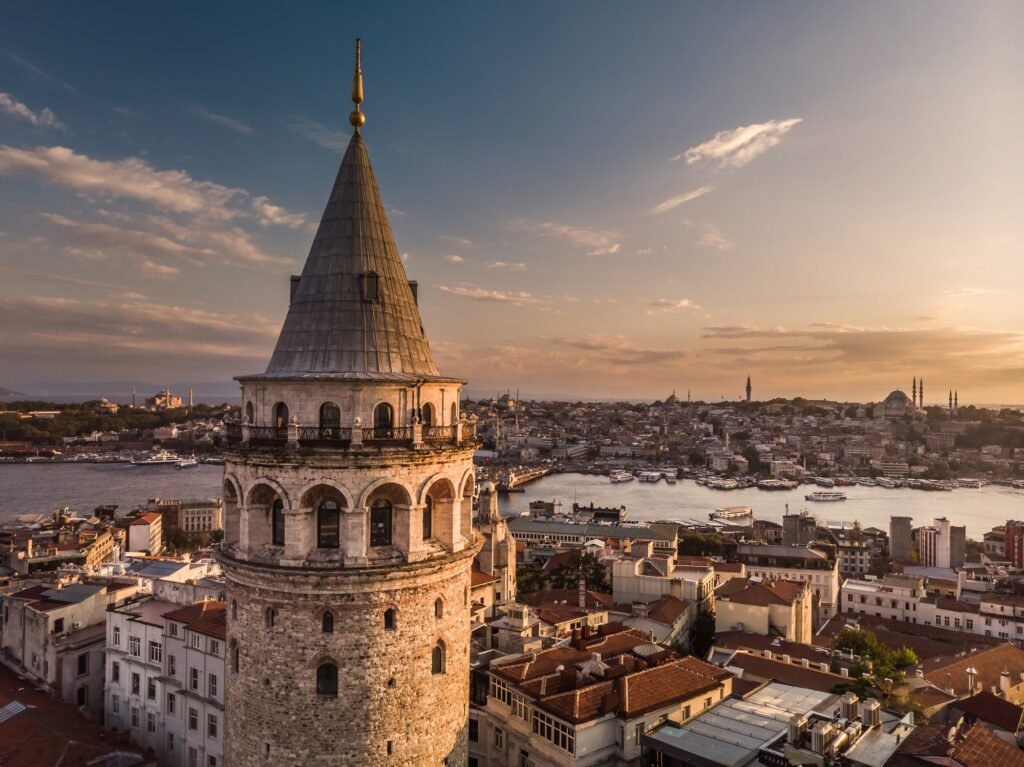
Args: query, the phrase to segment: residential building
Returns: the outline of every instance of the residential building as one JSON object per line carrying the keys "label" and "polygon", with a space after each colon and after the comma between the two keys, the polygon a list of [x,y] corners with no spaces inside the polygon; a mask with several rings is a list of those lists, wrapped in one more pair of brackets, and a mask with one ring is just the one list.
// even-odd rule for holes
{"label": "residential building", "polygon": [[913,518],[905,516],[892,516],[890,520],[890,559],[898,562],[910,562],[912,557]]}
{"label": "residential building", "polygon": [[888,574],[877,580],[846,579],[842,584],[841,612],[867,614],[887,619],[904,621],[912,623],[925,622],[925,617],[919,610],[921,602],[927,599],[924,579]]}
{"label": "residential building", "polygon": [[810,643],[812,636],[813,612],[812,606],[813,598],[809,583],[805,581],[770,580],[731,580],[716,591],[716,631],[742,631],[774,636],[797,642]]}
{"label": "residential building", "polygon": [[922,566],[950,569],[960,567],[964,564],[966,553],[966,528],[962,526],[953,526],[947,518],[936,518],[933,526],[920,528],[918,532],[919,558]]}
{"label": "residential building", "polygon": [[631,555],[622,557],[612,562],[611,575],[614,602],[627,604],[652,602],[666,596],[671,596],[690,605],[691,616],[699,612],[710,612],[714,610],[715,568],[712,564],[681,563],[674,554],[655,554],[653,544],[648,542],[643,544],[633,544]]}
{"label": "residential building", "polygon": [[128,536],[127,546],[129,550],[135,552],[146,552],[154,556],[159,555],[163,548],[162,515],[154,512],[146,512],[135,517],[127,524]]}
{"label": "residential building", "polygon": [[806,545],[813,542],[817,539],[817,519],[806,512],[788,514],[783,515],[783,538],[781,543],[785,545]]}
{"label": "residential building", "polygon": [[840,593],[838,562],[830,548],[739,544],[733,557],[746,566],[747,577],[780,580],[807,581],[813,591],[815,600],[814,626],[821,625],[837,612]]}

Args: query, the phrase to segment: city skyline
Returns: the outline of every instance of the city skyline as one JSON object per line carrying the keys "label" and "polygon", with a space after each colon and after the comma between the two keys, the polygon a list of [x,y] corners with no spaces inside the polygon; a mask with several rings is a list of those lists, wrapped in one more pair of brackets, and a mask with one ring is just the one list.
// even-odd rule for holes
{"label": "city skyline", "polygon": [[587,4],[524,14],[465,6],[445,17],[412,7],[401,15],[366,9],[279,19],[204,9],[202,23],[186,16],[51,14],[15,9],[0,45],[0,269],[1,387],[45,381],[220,380],[264,369],[287,306],[288,275],[300,270],[348,134],[349,39],[364,36],[366,137],[409,277],[418,281],[420,309],[439,364],[481,391],[519,386],[537,395],[662,399],[674,388],[704,400],[741,399],[747,374],[756,399],[795,395],[875,402],[919,374],[928,380],[927,402],[941,405],[949,388],[960,391],[960,402],[1015,402],[1024,379],[1023,311],[1008,288],[1024,271],[1018,258],[1024,183],[1011,172],[1024,153],[1011,134],[1021,116],[1022,54],[1011,36],[1024,11],[1012,5],[910,4],[899,9],[772,7],[737,13],[690,6],[630,9]]}

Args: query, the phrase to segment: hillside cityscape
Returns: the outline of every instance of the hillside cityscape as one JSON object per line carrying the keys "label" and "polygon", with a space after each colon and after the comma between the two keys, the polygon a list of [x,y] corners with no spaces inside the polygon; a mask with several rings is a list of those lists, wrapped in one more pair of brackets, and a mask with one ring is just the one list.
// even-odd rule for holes
{"label": "hillside cityscape", "polygon": [[1004,3],[738,7],[570,2],[550,7],[414,6],[203,7],[82,9],[63,3],[10,9],[10,35],[0,39],[0,276],[0,767],[990,767],[1024,767],[1024,408],[1020,403],[1024,350],[1019,324],[1021,146],[1009,128],[1024,118],[1022,8]]}

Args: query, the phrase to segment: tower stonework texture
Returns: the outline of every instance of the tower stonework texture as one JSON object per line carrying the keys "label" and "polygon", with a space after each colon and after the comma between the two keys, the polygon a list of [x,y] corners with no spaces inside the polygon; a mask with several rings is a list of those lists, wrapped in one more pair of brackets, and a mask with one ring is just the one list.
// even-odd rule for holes
{"label": "tower stonework texture", "polygon": [[217,554],[229,584],[225,762],[229,767],[339,765],[465,765],[467,760],[469,690],[470,570],[478,545],[472,526],[474,426],[458,412],[462,380],[439,375],[420,321],[415,284],[408,281],[387,219],[362,137],[362,83],[357,61],[351,138],[301,275],[291,281],[291,305],[266,372],[242,377],[242,421],[228,428],[224,478],[225,538]]}

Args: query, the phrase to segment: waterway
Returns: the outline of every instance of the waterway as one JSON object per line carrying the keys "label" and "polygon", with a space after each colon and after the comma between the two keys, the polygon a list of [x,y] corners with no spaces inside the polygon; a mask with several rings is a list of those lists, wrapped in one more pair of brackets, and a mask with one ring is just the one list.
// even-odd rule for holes
{"label": "waterway", "polygon": [[[612,484],[606,476],[556,473],[527,484],[523,492],[501,497],[499,507],[504,514],[517,514],[527,510],[531,500],[556,501],[568,512],[574,500],[583,505],[625,506],[629,519],[644,521],[670,519],[707,521],[709,513],[723,506],[750,506],[756,517],[780,522],[788,506],[790,511],[809,510],[823,523],[860,523],[888,530],[890,515],[912,516],[916,525],[930,524],[933,519],[944,516],[967,527],[968,536],[979,540],[984,533],[1009,519],[1024,517],[1024,491],[1000,486],[939,492],[859,486],[840,488],[849,496],[846,502],[820,503],[806,501],[804,496],[816,489],[809,485],[789,491],[762,491],[757,489],[714,491],[685,479],[674,484],[633,482]],[[116,503],[124,512],[134,509],[151,497],[192,498],[220,497],[222,466],[199,466],[179,471],[173,467],[141,467],[124,464],[36,464],[0,464],[0,519],[20,514],[47,513],[57,506],[69,506],[78,514],[88,514],[99,504]]]}

